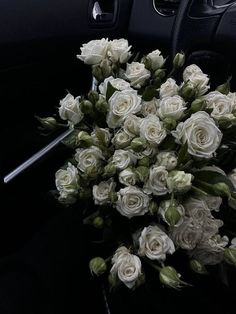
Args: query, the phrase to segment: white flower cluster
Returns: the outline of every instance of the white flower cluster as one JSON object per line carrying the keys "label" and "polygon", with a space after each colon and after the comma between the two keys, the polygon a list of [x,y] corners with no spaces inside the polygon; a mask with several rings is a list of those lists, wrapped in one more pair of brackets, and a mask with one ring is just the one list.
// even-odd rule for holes
{"label": "white flower cluster", "polygon": [[[225,222],[221,214],[222,199],[228,199],[231,208],[236,208],[236,169],[227,176],[223,170],[211,165],[220,164],[221,158],[230,147],[232,140],[227,141],[227,135],[236,124],[236,94],[228,91],[226,86],[209,92],[209,77],[194,63],[182,71],[182,81],[176,78],[167,76],[164,67],[166,61],[159,50],[155,50],[138,60],[131,55],[131,47],[125,39],[114,40],[100,39],[84,44],[78,57],[83,62],[92,66],[93,73],[98,80],[98,90],[90,92],[87,96],[74,98],[70,93],[60,102],[59,115],[62,120],[66,120],[74,129],[72,140],[75,153],[69,164],[56,172],[56,184],[60,201],[67,204],[73,203],[80,198],[92,198],[103,226],[116,223],[116,216],[120,214],[121,224],[118,229],[122,230],[122,219],[129,220],[130,226],[135,221],[136,231],[131,227],[133,243],[129,243],[129,250],[124,246],[119,247],[112,258],[111,281],[116,282],[117,278],[129,288],[135,288],[143,279],[143,260],[154,261],[163,267],[165,260],[179,248],[187,251],[189,257],[201,265],[214,265],[223,261],[225,249],[230,239],[219,230]],[[181,283],[172,267],[167,267],[162,270],[161,283],[168,274],[174,278],[167,278],[173,288],[176,279],[176,287]],[[184,54],[178,54],[174,60],[172,74],[176,71],[181,71],[184,61]]]}

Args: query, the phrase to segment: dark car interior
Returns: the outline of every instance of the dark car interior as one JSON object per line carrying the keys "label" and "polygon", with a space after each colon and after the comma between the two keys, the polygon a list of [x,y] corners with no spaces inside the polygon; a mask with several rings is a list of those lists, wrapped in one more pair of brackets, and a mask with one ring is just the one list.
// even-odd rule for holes
{"label": "dark car interior", "polygon": [[[99,309],[97,313],[109,313],[105,305],[99,284],[91,280],[86,269],[83,275],[77,269],[86,265],[90,250],[80,219],[80,208],[65,209],[55,201],[48,191],[53,188],[55,171],[59,168],[68,152],[61,144],[35,164],[7,184],[3,183],[3,177],[52,140],[57,135],[41,136],[38,130],[35,115],[41,116],[52,115],[67,91],[76,96],[89,91],[91,84],[91,77],[86,65],[82,64],[76,57],[82,44],[92,39],[105,38],[127,38],[136,50],[146,51],[159,48],[164,55],[172,57],[178,52],[183,51],[187,57],[187,64],[196,63],[213,78],[213,87],[223,83],[232,74],[232,91],[236,86],[236,1],[231,0],[22,0],[0,0],[0,57],[1,145],[0,161],[1,167],[0,253],[2,261],[1,267],[0,308],[2,313],[90,313],[93,307]],[[235,283],[233,279],[228,288],[220,286],[216,281],[210,285],[204,277],[206,290],[202,291],[197,285],[181,295],[177,292],[160,293],[164,307],[176,312],[189,313],[189,308],[180,305],[182,298],[193,302],[190,312],[197,313],[201,310],[210,313],[234,313],[229,309]],[[113,298],[113,309],[110,313],[139,313],[137,309],[145,311],[145,305],[140,301],[145,293],[141,289],[135,297],[132,293]],[[97,304],[85,301],[97,292]],[[158,306],[151,305],[146,312],[156,311]],[[80,257],[83,249],[87,256]],[[128,304],[124,309],[122,303]],[[86,305],[87,311],[82,310]]]}

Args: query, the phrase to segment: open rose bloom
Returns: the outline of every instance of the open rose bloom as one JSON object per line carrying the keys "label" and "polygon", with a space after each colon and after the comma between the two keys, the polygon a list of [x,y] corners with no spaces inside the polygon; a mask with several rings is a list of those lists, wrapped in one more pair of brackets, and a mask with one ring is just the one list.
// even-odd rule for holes
{"label": "open rose bloom", "polygon": [[229,91],[228,81],[215,90],[211,88],[210,80],[207,74],[195,64],[184,67],[184,55],[179,53],[177,59],[182,61],[173,63],[157,49],[136,58],[127,40],[119,39],[111,41],[104,38],[100,40],[93,40],[83,45],[78,58],[91,67],[93,77],[96,81],[96,88],[84,95],[75,96],[68,94],[60,102],[58,118],[74,130],[69,140],[64,143],[72,148],[71,158],[56,173],[57,199],[67,206],[83,201],[84,207],[83,214],[85,223],[97,228],[102,236],[99,241],[109,244],[109,254],[101,250],[101,257],[95,261],[102,261],[104,273],[108,276],[111,287],[116,288],[122,285],[133,290],[149,279],[145,274],[147,268],[161,274],[156,276],[157,282],[176,289],[185,284],[172,264],[177,254],[186,254],[194,271],[200,273],[207,266],[209,271],[218,264],[236,266],[234,229],[230,217],[235,216],[236,202],[236,169],[235,146],[236,108],[235,93]]}

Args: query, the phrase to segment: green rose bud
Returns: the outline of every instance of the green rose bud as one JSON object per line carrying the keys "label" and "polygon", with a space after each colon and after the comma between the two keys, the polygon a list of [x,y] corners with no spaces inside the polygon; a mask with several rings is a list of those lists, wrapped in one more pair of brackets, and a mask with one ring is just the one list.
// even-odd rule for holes
{"label": "green rose bud", "polygon": [[118,199],[118,196],[116,192],[110,192],[109,194],[109,198],[111,202],[112,203],[116,203]]}
{"label": "green rose bud", "polygon": [[110,76],[111,75],[111,71],[112,69],[110,63],[107,59],[104,59],[100,64],[101,69],[103,77],[103,79],[104,79]]}
{"label": "green rose bud", "polygon": [[92,259],[91,259],[89,263],[89,267],[92,274],[98,276],[102,275],[103,274],[107,271],[107,267],[106,263],[104,259],[100,257],[96,257]]}
{"label": "green rose bud", "polygon": [[111,164],[107,164],[104,168],[104,175],[105,177],[109,177],[115,175],[116,171],[116,169],[115,165],[110,163]]}
{"label": "green rose bud", "polygon": [[158,205],[155,201],[151,201],[149,204],[149,211],[152,213],[150,214],[154,214],[158,212]]}
{"label": "green rose bud", "polygon": [[164,79],[166,75],[166,71],[163,69],[157,69],[154,74],[154,77],[157,79],[163,80]]}
{"label": "green rose bud", "polygon": [[95,107],[97,110],[98,111],[104,114],[106,114],[108,110],[109,107],[107,102],[105,98],[101,97],[100,98],[97,102],[96,101]]}
{"label": "green rose bud", "polygon": [[190,266],[191,270],[195,272],[195,273],[202,274],[208,274],[207,270],[206,270],[205,266],[198,261],[194,259],[190,261]]}
{"label": "green rose bud", "polygon": [[227,196],[225,197],[231,198],[231,192],[229,187],[226,183],[222,182],[218,182],[220,183],[213,184],[212,189],[213,187],[213,190],[217,196],[221,196],[222,197]]}
{"label": "green rose bud", "polygon": [[216,91],[218,91],[222,93],[223,94],[227,95],[230,91],[230,86],[231,76],[224,84],[220,85],[216,88]]}
{"label": "green rose bud", "polygon": [[160,282],[165,286],[171,288],[178,289],[185,285],[189,285],[181,280],[180,281],[180,276],[174,268],[170,266],[166,266],[161,269],[159,275]]}
{"label": "green rose bud", "polygon": [[173,63],[173,67],[176,69],[180,68],[184,65],[185,61],[185,54],[183,53],[177,53],[174,58]]}
{"label": "green rose bud", "polygon": [[138,165],[140,166],[149,167],[150,165],[150,158],[149,157],[145,157],[143,158],[138,161]]}
{"label": "green rose bud", "polygon": [[55,118],[51,117],[39,118],[41,117],[35,116],[35,118],[39,121],[41,125],[41,129],[51,131],[51,130],[55,130],[57,127],[57,122]]}
{"label": "green rose bud", "polygon": [[146,182],[149,176],[149,168],[148,168],[144,166],[141,166],[137,167],[135,171],[139,180],[142,182]]}
{"label": "green rose bud", "polygon": [[236,248],[226,248],[224,251],[224,259],[227,263],[232,265],[236,267]]}
{"label": "green rose bud", "polygon": [[91,136],[86,132],[84,131],[80,131],[78,134],[78,142],[79,142],[78,144],[83,147],[89,147],[93,145],[93,140]]}
{"label": "green rose bud", "polygon": [[175,119],[169,117],[167,118],[166,118],[163,120],[164,126],[167,130],[171,130],[175,129],[176,125],[177,124]]}
{"label": "green rose bud", "polygon": [[91,90],[88,94],[88,99],[94,106],[95,104],[99,99],[99,95],[98,92],[92,90],[92,92]]}
{"label": "green rose bud", "polygon": [[93,166],[90,166],[86,168],[85,171],[85,175],[89,176],[87,177],[90,178],[96,178],[99,174],[101,171],[101,169],[97,167]]}
{"label": "green rose bud", "polygon": [[194,88],[192,87],[187,83],[181,88],[180,93],[180,95],[187,101],[191,101],[195,96],[196,92]]}
{"label": "green rose bud", "polygon": [[102,217],[98,216],[96,217],[95,217],[93,221],[93,225],[95,228],[102,229],[104,225],[104,219]]}
{"label": "green rose bud", "polygon": [[102,82],[104,79],[102,70],[100,66],[99,65],[95,65],[93,66],[92,67],[92,74],[98,82]]}
{"label": "green rose bud", "polygon": [[151,60],[149,58],[145,57],[143,57],[141,61],[145,66],[146,69],[151,70]]}
{"label": "green rose bud", "polygon": [[200,111],[205,110],[206,106],[206,104],[204,100],[200,99],[196,99],[191,103],[191,107],[190,108],[192,112],[196,112]]}
{"label": "green rose bud", "polygon": [[131,141],[131,149],[135,151],[136,152],[143,152],[141,151],[145,150],[146,146],[146,140],[139,137],[135,138]]}
{"label": "green rose bud", "polygon": [[81,101],[80,105],[81,111],[85,114],[89,114],[93,112],[93,105],[91,101],[87,100],[82,100],[84,101]]}
{"label": "green rose bud", "polygon": [[181,218],[181,214],[180,213],[174,205],[173,206],[169,206],[165,213],[165,218],[167,222],[170,226],[174,226],[178,223]]}

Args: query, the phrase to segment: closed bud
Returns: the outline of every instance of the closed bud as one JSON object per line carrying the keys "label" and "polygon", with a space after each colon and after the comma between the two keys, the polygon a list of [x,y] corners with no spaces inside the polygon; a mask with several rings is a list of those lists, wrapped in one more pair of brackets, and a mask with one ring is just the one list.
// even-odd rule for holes
{"label": "closed bud", "polygon": [[143,152],[141,151],[145,150],[146,146],[146,140],[139,137],[135,138],[131,141],[131,149],[135,151],[136,152]]}
{"label": "closed bud", "polygon": [[204,100],[200,99],[196,99],[191,103],[191,107],[190,108],[192,112],[196,112],[204,110],[206,108],[206,104]]}
{"label": "closed bud", "polygon": [[112,69],[110,64],[108,60],[109,59],[104,59],[100,64],[100,65],[102,71],[103,79],[104,79],[110,76],[111,75],[111,71]]}
{"label": "closed bud", "polygon": [[98,92],[97,92],[93,90],[89,92],[88,95],[88,99],[94,106],[95,104],[99,99],[99,95]]}
{"label": "closed bud", "polygon": [[116,203],[118,199],[118,196],[116,192],[110,192],[109,194],[109,198],[111,202],[112,203]]}
{"label": "closed bud", "polygon": [[93,112],[93,105],[91,101],[87,100],[82,100],[84,101],[81,101],[80,105],[81,111],[85,114],[89,114]]}
{"label": "closed bud", "polygon": [[87,177],[90,178],[96,178],[99,174],[101,169],[97,168],[99,167],[92,166],[90,166],[86,168],[85,171],[85,175],[89,176]]}
{"label": "closed bud", "polygon": [[152,213],[150,214],[154,214],[158,212],[158,205],[155,201],[151,201],[149,204],[149,211]]}
{"label": "closed bud", "polygon": [[179,221],[181,219],[181,215],[180,213],[175,206],[171,205],[173,206],[169,206],[165,213],[165,218],[167,222],[171,227],[176,225]]}
{"label": "closed bud", "polygon": [[106,263],[104,259],[100,257],[96,257],[92,259],[91,259],[89,263],[89,267],[92,274],[98,276],[102,275],[103,274],[107,271],[107,267]]}
{"label": "closed bud", "polygon": [[108,176],[109,177],[115,175],[116,171],[116,169],[115,165],[110,163],[111,164],[107,164],[104,168],[104,176]]}
{"label": "closed bud", "polygon": [[150,158],[148,157],[144,157],[138,161],[138,165],[140,166],[149,167],[150,165]]}
{"label": "closed bud", "polygon": [[80,131],[78,134],[78,142],[79,142],[78,144],[83,147],[89,147],[93,145],[93,140],[91,136],[86,132],[84,131]]}
{"label": "closed bud", "polygon": [[220,85],[216,88],[216,91],[218,91],[223,94],[227,95],[230,91],[230,86],[231,76],[224,84]]}
{"label": "closed bud", "polygon": [[236,248],[226,248],[224,251],[224,259],[227,263],[232,265],[236,267]]}
{"label": "closed bud", "polygon": [[190,261],[190,266],[191,270],[195,272],[195,273],[202,274],[208,274],[207,270],[206,270],[205,266],[198,261],[194,259]]}
{"label": "closed bud", "polygon": [[185,62],[185,54],[183,53],[177,53],[174,58],[173,63],[173,67],[176,69],[183,67],[183,66]]}
{"label": "closed bud", "polygon": [[102,82],[104,79],[102,70],[100,66],[98,65],[94,65],[92,68],[92,74],[98,82]]}
{"label": "closed bud", "polygon": [[171,288],[178,289],[182,287],[182,286],[186,286],[190,285],[186,283],[181,280],[180,281],[180,276],[174,268],[170,266],[166,266],[161,269],[159,275],[160,282],[165,286]]}
{"label": "closed bud", "polygon": [[171,130],[175,129],[176,125],[177,124],[175,119],[168,117],[163,120],[164,126],[167,130]]}
{"label": "closed bud", "polygon": [[51,117],[39,118],[41,117],[35,116],[38,121],[39,121],[41,125],[41,129],[43,129],[49,131],[53,130],[57,128],[57,122],[55,118]]}
{"label": "closed bud", "polygon": [[145,66],[146,69],[151,70],[151,60],[149,58],[145,57],[143,57],[141,61]]}
{"label": "closed bud", "polygon": [[195,96],[196,93],[194,88],[187,83],[185,84],[184,84],[180,91],[180,95],[187,101],[191,101]]}
{"label": "closed bud", "polygon": [[146,182],[149,176],[149,168],[148,168],[144,166],[140,166],[136,168],[136,171],[135,171],[139,180],[140,181],[144,183],[145,182]]}
{"label": "closed bud", "polygon": [[104,114],[108,113],[107,112],[109,107],[107,102],[105,98],[101,97],[96,103],[95,106],[97,110],[98,111]]}
{"label": "closed bud", "polygon": [[229,198],[230,200],[231,196],[231,192],[228,185],[227,184],[223,182],[218,182],[220,183],[213,184],[213,189],[216,195],[219,196],[223,197],[225,196]]}
{"label": "closed bud", "polygon": [[157,69],[154,74],[155,79],[158,79],[163,80],[164,79],[166,75],[166,71],[163,69]]}
{"label": "closed bud", "polygon": [[94,227],[99,229],[103,228],[104,224],[104,219],[100,216],[96,216],[98,217],[95,217],[93,221],[93,225]]}

